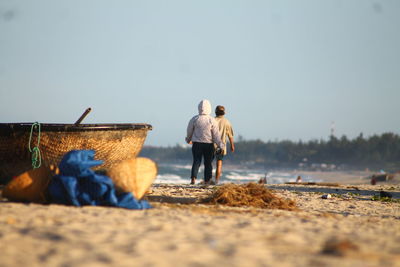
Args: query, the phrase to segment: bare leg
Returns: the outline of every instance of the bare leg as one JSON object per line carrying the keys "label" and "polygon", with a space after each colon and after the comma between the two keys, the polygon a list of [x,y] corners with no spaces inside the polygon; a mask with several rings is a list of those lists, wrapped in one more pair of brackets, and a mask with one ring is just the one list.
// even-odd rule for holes
{"label": "bare leg", "polygon": [[218,184],[222,173],[222,160],[217,160],[216,165],[216,176],[215,181],[216,179],[216,184]]}

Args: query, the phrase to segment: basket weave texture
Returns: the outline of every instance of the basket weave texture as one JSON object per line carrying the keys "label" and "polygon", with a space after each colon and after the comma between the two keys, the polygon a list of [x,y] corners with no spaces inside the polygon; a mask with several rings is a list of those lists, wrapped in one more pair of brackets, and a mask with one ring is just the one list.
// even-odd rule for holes
{"label": "basket weave texture", "polygon": [[[68,152],[72,150],[84,150],[88,149],[95,150],[95,159],[103,161],[105,163],[93,169],[107,169],[123,160],[136,158],[141,150],[147,135],[148,128],[143,128],[139,129],[108,130],[78,131],[42,131],[40,137],[40,142],[39,147],[41,154],[41,164],[47,166],[54,165],[58,166],[63,156]],[[29,143],[30,131],[14,131],[14,132],[0,135],[0,179],[7,179],[32,169],[31,153],[29,151]],[[36,144],[37,140],[37,132],[34,132],[32,138],[32,144]]]}

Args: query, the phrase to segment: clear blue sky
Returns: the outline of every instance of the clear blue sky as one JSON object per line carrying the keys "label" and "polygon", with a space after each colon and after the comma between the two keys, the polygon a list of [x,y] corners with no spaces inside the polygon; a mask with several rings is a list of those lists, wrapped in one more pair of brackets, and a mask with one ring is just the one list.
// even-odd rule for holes
{"label": "clear blue sky", "polygon": [[304,140],[328,138],[332,121],[336,122],[336,136],[346,135],[352,139],[361,132],[366,136],[388,132],[400,133],[400,0],[322,0],[198,1],[71,0],[65,1],[45,0],[0,0],[0,122],[74,123],[88,106],[93,109],[84,122],[89,123],[151,123],[154,128],[146,141],[147,145],[173,145],[183,143],[187,124],[190,118],[197,113],[197,105],[201,99],[209,99],[214,107],[219,103],[225,106],[236,133],[247,139],[276,140]]}

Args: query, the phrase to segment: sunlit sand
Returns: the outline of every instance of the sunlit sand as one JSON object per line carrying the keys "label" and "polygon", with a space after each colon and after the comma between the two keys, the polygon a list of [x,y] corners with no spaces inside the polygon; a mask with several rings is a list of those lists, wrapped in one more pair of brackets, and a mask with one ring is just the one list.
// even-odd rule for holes
{"label": "sunlit sand", "polygon": [[[237,207],[200,203],[202,199],[207,198],[217,186],[208,186],[181,184],[154,184],[147,197],[155,208],[148,210],[130,210],[106,207],[73,207],[67,206],[12,203],[4,199],[0,206],[0,234],[1,266],[400,266],[400,182],[373,185],[367,184],[342,183],[338,186],[302,185],[290,184],[266,185],[278,197],[295,201],[298,210],[266,209],[245,206]],[[390,193],[393,199],[371,199],[382,191]],[[323,199],[328,193],[331,198]]]}

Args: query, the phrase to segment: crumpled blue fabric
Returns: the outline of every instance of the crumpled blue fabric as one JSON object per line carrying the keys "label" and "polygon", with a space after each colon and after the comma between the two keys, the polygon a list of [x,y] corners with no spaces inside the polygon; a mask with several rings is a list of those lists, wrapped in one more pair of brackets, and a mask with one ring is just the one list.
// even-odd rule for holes
{"label": "crumpled blue fabric", "polygon": [[54,176],[48,188],[48,192],[52,203],[79,206],[87,205],[100,206],[112,206],[130,209],[146,209],[151,208],[150,204],[145,200],[137,201],[132,193],[123,193],[117,194],[112,180],[107,176],[96,173],[91,168],[95,166],[101,165],[103,161],[94,159],[95,151],[91,150],[73,150],[65,154],[59,165],[60,175]]}

